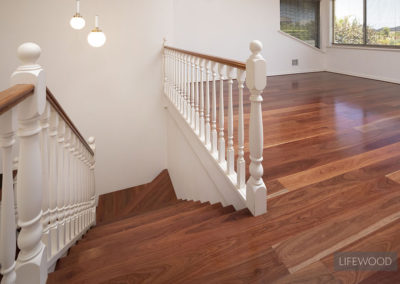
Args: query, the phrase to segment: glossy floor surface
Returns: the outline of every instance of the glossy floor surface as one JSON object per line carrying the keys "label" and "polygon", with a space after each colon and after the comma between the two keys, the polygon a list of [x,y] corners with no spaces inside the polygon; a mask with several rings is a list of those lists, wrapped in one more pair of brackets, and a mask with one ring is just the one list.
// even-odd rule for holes
{"label": "glossy floor surface", "polygon": [[[333,263],[335,252],[370,252],[383,251],[400,252],[400,85],[323,72],[275,77],[268,78],[268,87],[263,96],[264,136],[264,179],[268,188],[268,214],[252,218],[247,210],[233,212],[233,208],[168,199],[156,209],[96,227],[73,249],[68,257],[60,261],[57,271],[50,275],[49,283],[372,283],[400,283],[400,272],[352,271],[335,271]],[[160,186],[162,192],[157,193],[157,188],[152,186],[152,202],[157,202],[155,197],[158,193],[165,200],[165,186]],[[107,205],[104,210],[115,216],[119,216],[114,207]],[[161,184],[170,184],[168,175],[156,179]],[[248,114],[249,103],[244,107]]]}

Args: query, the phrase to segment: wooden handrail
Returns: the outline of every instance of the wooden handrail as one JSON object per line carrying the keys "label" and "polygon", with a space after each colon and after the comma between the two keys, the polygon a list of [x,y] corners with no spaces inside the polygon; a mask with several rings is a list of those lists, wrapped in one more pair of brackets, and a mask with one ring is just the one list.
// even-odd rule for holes
{"label": "wooden handrail", "polygon": [[47,99],[50,104],[57,112],[63,119],[65,122],[75,134],[92,156],[94,156],[94,152],[93,151],[89,145],[83,137],[76,126],[74,125],[72,121],[68,116],[55,97],[47,87],[46,90]]}
{"label": "wooden handrail", "polygon": [[34,89],[34,85],[28,84],[18,84],[9,88],[4,91],[0,92],[0,115],[4,113],[12,108],[24,100],[28,97],[33,94]]}
{"label": "wooden handrail", "polygon": [[205,54],[198,53],[168,46],[164,46],[164,48],[170,50],[175,51],[189,55],[212,61],[226,65],[243,70],[246,70],[246,64],[242,62],[228,59],[209,55]]}

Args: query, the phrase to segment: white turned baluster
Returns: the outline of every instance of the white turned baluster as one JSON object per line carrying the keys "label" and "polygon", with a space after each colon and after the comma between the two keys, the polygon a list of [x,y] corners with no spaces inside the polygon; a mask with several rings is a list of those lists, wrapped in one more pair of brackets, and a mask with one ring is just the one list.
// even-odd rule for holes
{"label": "white turned baluster", "polygon": [[77,217],[78,219],[78,233],[80,233],[82,229],[81,211],[82,209],[82,148],[81,143],[78,139],[78,152],[77,159],[78,157],[77,164],[78,162],[77,170],[78,168],[77,173],[78,178],[77,181],[77,189],[78,203],[77,201],[78,207]]}
{"label": "white turned baluster", "polygon": [[167,62],[165,46],[166,46],[166,40],[164,37],[163,42],[163,69],[164,85],[164,95],[166,91],[167,81]]}
{"label": "white turned baluster", "polygon": [[81,218],[81,232],[84,228],[84,216],[85,198],[85,153],[83,145],[81,144],[81,186],[81,190],[80,194],[81,198],[81,214],[80,212]]}
{"label": "white turned baluster", "polygon": [[57,174],[58,178],[57,187],[57,204],[58,220],[59,242],[59,247],[60,249],[64,246],[65,242],[65,222],[64,218],[65,206],[65,193],[64,195],[65,190],[64,177],[65,179],[64,172],[64,143],[65,127],[65,123],[63,120],[59,120],[58,137],[57,143],[58,141],[57,152]]}
{"label": "white turned baluster", "polygon": [[204,67],[205,61],[206,60],[202,59],[200,61],[200,122],[199,120],[200,126],[200,139],[205,142],[205,127],[204,108]]}
{"label": "white turned baluster", "polygon": [[70,148],[69,146],[70,155],[69,153],[70,159],[69,157],[70,187],[70,208],[69,212],[70,220],[70,238],[73,239],[75,235],[75,215],[74,217],[75,209],[75,181],[76,177],[75,170],[75,146],[76,140],[75,135],[71,131]]}
{"label": "white turned baluster", "polygon": [[170,98],[173,103],[174,101],[174,97],[175,79],[175,71],[174,56],[174,52],[172,51],[170,51],[171,70],[171,81]]}
{"label": "white turned baluster", "polygon": [[168,80],[167,91],[167,96],[170,100],[171,98],[171,83],[172,85],[171,76],[171,54],[170,50],[168,50],[166,51],[167,61],[167,76]]}
{"label": "white turned baluster", "polygon": [[83,228],[83,219],[84,195],[84,154],[83,145],[80,141],[80,177],[79,182],[80,188],[79,192],[80,200],[80,214],[79,212],[80,220],[80,232],[82,232]]}
{"label": "white turned baluster", "polygon": [[[14,199],[15,217],[15,223],[17,224],[17,228],[19,228],[18,223],[18,214],[17,197],[17,192],[18,174],[17,172],[18,168],[18,161],[19,161],[18,157],[15,157],[13,161],[13,168],[16,174],[15,175],[13,180],[14,188]],[[13,173],[14,175],[14,172]]]}
{"label": "white turned baluster", "polygon": [[233,67],[228,66],[227,68],[228,86],[228,138],[227,159],[227,174],[230,175],[234,174],[234,154],[233,129],[233,103],[232,99],[233,87],[233,81],[235,70]]}
{"label": "white turned baluster", "polygon": [[175,57],[174,56],[175,64],[175,105],[178,110],[179,110],[179,62],[178,53],[176,52],[174,53]]}
{"label": "white turned baluster", "polygon": [[191,116],[190,123],[193,129],[194,127],[195,129],[195,65],[194,63],[196,59],[195,57],[191,57]]}
{"label": "white turned baluster", "polygon": [[69,127],[66,127],[65,131],[64,144],[64,174],[65,196],[65,208],[64,212],[65,226],[65,243],[67,243],[71,240],[70,235],[70,182],[71,184],[70,167],[69,165],[70,161],[70,151],[69,153],[71,135],[71,131]]}
{"label": "white turned baluster", "polygon": [[190,63],[191,58],[190,56],[186,56],[186,60],[187,78],[187,96],[186,115],[186,119],[189,123],[190,122],[191,116],[191,76],[191,61]]}
{"label": "white turned baluster", "polygon": [[206,84],[206,90],[205,109],[205,144],[209,147],[211,143],[211,136],[210,117],[210,88],[209,84],[210,74],[211,73],[210,68],[210,61],[205,61],[206,73],[206,80],[205,78]]}
{"label": "white turned baluster", "polygon": [[88,187],[88,170],[87,172],[88,167],[88,163],[87,150],[85,146],[84,148],[84,173],[83,171],[84,177],[84,188],[83,192],[84,206],[84,214],[83,212],[84,220],[84,224],[83,226],[85,230],[87,226],[87,215],[88,199],[88,195],[87,191]]}
{"label": "white turned baluster", "polygon": [[185,110],[184,111],[185,101],[185,76],[184,55],[180,53],[179,56],[180,60],[181,72],[181,85],[180,83],[181,91],[181,98],[180,109],[182,114],[184,114]]}
{"label": "white turned baluster", "polygon": [[179,53],[179,60],[181,68],[181,100],[180,107],[181,113],[184,118],[185,114],[185,64],[184,57],[182,53]]}
{"label": "white turned baluster", "polygon": [[2,184],[2,203],[1,210],[0,243],[1,250],[0,259],[2,265],[0,273],[3,275],[2,284],[12,284],[16,282],[15,263],[16,239],[15,210],[14,205],[13,175],[12,148],[15,142],[14,138],[16,127],[16,113],[13,108],[0,116],[0,144],[2,156],[3,179]]}
{"label": "white turned baluster", "polygon": [[47,253],[47,257],[50,258],[51,256],[51,242],[49,230],[50,213],[49,208],[50,189],[49,178],[49,142],[48,144],[49,136],[49,131],[48,133],[49,125],[50,111],[50,107],[48,103],[46,103],[46,107],[44,112],[41,117],[40,121],[41,131],[41,143],[42,165],[42,173],[43,193],[42,208],[43,214],[42,218],[43,230],[42,241],[46,247]]}
{"label": "white turned baluster", "polygon": [[170,71],[171,81],[170,92],[169,96],[171,101],[173,101],[173,97],[174,83],[175,83],[174,80],[175,79],[174,74],[174,64],[173,55],[173,51],[170,51]]}
{"label": "white turned baluster", "polygon": [[176,53],[176,59],[177,77],[177,95],[176,106],[179,111],[181,111],[180,107],[181,105],[181,88],[180,90],[181,82],[181,72],[180,59],[180,55],[177,51]]}
{"label": "white turned baluster", "polygon": [[243,94],[245,75],[246,74],[244,70],[238,70],[237,78],[238,82],[239,96],[239,110],[238,133],[238,147],[237,170],[237,186],[240,190],[240,188],[244,188],[245,184],[245,172],[244,147],[244,127],[243,104]]}
{"label": "white turned baluster", "polygon": [[218,68],[218,64],[214,62],[211,63],[212,77],[212,114],[211,135],[211,152],[216,158],[218,153],[217,141],[218,137],[217,136],[216,120],[217,116],[217,105],[216,107],[217,98],[216,100],[217,94],[216,79],[217,75],[216,70]]}
{"label": "white turned baluster", "polygon": [[[96,208],[95,204],[96,202],[95,183],[95,172],[94,174],[95,166],[95,154],[91,159],[90,175],[91,177],[91,197],[92,203],[91,201],[92,207],[92,217],[91,222],[95,222],[96,214]],[[90,137],[88,140],[89,145],[94,153],[96,148],[95,145],[95,139],[94,137]]]}
{"label": "white turned baluster", "polygon": [[49,224],[51,243],[51,255],[54,255],[59,249],[59,241],[57,215],[58,210],[57,206],[58,196],[57,198],[58,190],[58,173],[57,168],[58,164],[57,157],[57,133],[58,129],[59,119],[57,112],[51,107],[50,123],[49,136],[49,175],[50,185],[49,189],[50,195],[49,201],[50,213],[50,226]]}
{"label": "white turned baluster", "polygon": [[251,94],[250,99],[251,103],[250,118],[249,143],[250,153],[250,178],[247,183],[246,192],[247,206],[254,216],[266,213],[266,187],[263,181],[263,168],[262,164],[263,158],[263,125],[261,104],[263,100],[261,94],[266,85],[266,62],[260,53],[262,49],[262,44],[258,41],[253,41],[250,45],[250,49],[252,53],[246,64],[247,77],[246,82]]}
{"label": "white turned baluster", "polygon": [[80,175],[80,183],[79,181],[80,187],[80,192],[79,190],[80,196],[80,205],[81,203],[80,210],[80,217],[81,223],[80,229],[81,233],[84,227],[84,213],[85,201],[84,197],[85,187],[85,155],[82,143],[80,145],[80,162],[81,166]]}
{"label": "white turned baluster", "polygon": [[218,159],[219,163],[224,164],[225,162],[225,148],[224,127],[224,89],[223,84],[224,84],[223,80],[224,76],[224,69],[225,65],[219,64],[218,68],[220,79],[220,86],[219,107],[219,128],[218,149]]}
{"label": "white turned baluster", "polygon": [[195,61],[195,132],[199,135],[200,128],[199,127],[200,123],[199,106],[199,64],[199,58],[196,58]]}
{"label": "white turned baluster", "polygon": [[75,141],[74,162],[74,174],[75,172],[74,181],[74,228],[75,236],[79,234],[79,205],[79,157],[78,159],[79,151],[79,144],[78,139],[75,135]]}
{"label": "white turned baluster", "polygon": [[183,112],[183,116],[187,121],[188,115],[188,108],[187,110],[188,102],[188,92],[189,94],[188,87],[188,83],[189,81],[188,72],[187,57],[184,53],[183,55],[183,59],[184,71],[183,77],[184,75],[184,97]]}
{"label": "white turned baluster", "polygon": [[21,45],[18,49],[18,55],[23,64],[12,76],[12,84],[25,84],[30,83],[35,85],[33,96],[29,97],[18,105],[18,120],[19,128],[18,132],[19,142],[19,149],[18,186],[17,194],[19,215],[19,225],[21,228],[18,238],[18,245],[20,249],[16,265],[17,280],[16,283],[37,283],[44,284],[47,279],[47,258],[45,247],[41,241],[43,229],[41,221],[42,211],[42,168],[40,139],[39,135],[40,131],[40,126],[39,122],[40,116],[44,111],[46,103],[46,86],[43,69],[36,62],[40,55],[40,47],[32,43],[28,43]]}

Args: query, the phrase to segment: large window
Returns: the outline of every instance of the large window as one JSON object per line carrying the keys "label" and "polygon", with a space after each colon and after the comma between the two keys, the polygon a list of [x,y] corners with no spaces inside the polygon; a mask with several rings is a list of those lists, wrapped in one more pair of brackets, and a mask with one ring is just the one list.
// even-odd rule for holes
{"label": "large window", "polygon": [[320,46],[320,30],[319,26],[320,4],[320,0],[280,0],[280,12],[281,20],[280,22],[281,30],[313,46],[318,47]]}
{"label": "large window", "polygon": [[334,0],[334,33],[333,44],[352,45],[371,46],[394,47],[400,47],[400,0]]}

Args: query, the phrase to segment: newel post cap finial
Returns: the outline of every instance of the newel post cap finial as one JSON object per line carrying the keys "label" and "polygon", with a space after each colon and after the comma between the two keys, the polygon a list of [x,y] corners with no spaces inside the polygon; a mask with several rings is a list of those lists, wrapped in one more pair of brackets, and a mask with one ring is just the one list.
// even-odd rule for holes
{"label": "newel post cap finial", "polygon": [[24,65],[35,65],[41,54],[41,48],[37,44],[30,42],[26,42],[28,43],[24,43],[18,47],[17,52],[18,57],[23,64]]}
{"label": "newel post cap finial", "polygon": [[266,84],[266,62],[261,53],[263,46],[261,42],[257,40],[255,40],[250,43],[250,49],[252,53],[248,59],[246,63],[246,74],[247,72],[246,80],[246,84],[250,90],[261,92],[265,88]]}
{"label": "newel post cap finial", "polygon": [[262,51],[263,47],[263,44],[258,40],[253,40],[250,44],[250,51],[254,54],[252,55],[256,55],[258,54]]}
{"label": "newel post cap finial", "polygon": [[95,137],[92,136],[88,138],[88,143],[90,144],[94,144],[95,142]]}

